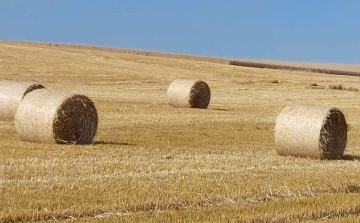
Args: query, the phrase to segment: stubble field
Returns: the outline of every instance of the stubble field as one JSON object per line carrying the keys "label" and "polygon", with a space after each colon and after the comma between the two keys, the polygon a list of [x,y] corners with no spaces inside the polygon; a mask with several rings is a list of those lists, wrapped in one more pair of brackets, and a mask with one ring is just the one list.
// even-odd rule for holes
{"label": "stubble field", "polygon": [[[351,77],[282,70],[274,70],[238,67],[209,61],[148,56],[102,50],[40,44],[0,42],[0,80],[33,80],[53,89],[82,93],[92,98],[98,109],[100,124],[94,145],[83,146],[47,145],[20,141],[12,121],[0,121],[0,222],[42,221],[71,222],[112,222],[125,221],[148,222],[227,222],[295,222],[300,221],[355,222],[360,214],[360,130],[359,95],[360,77]],[[291,103],[315,104],[337,107],[345,113],[349,125],[348,142],[344,160],[326,161],[277,156],[273,138],[275,121],[278,113],[285,105]],[[209,110],[173,108],[167,105],[166,92],[168,86],[174,78],[202,79],[212,88],[212,98]],[[329,86],[343,85],[341,90],[329,89]]]}

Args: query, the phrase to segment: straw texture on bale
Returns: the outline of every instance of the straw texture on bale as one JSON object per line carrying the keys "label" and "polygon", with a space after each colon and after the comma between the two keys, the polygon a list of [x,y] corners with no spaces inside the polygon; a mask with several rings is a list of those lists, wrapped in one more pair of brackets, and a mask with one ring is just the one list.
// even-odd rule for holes
{"label": "straw texture on bale", "polygon": [[87,96],[44,89],[43,89],[29,93],[21,102],[15,116],[15,123],[16,129],[20,136],[21,140],[33,142],[67,144],[88,144],[92,143],[97,130],[98,120],[97,110],[93,102]]}
{"label": "straw texture on bale", "polygon": [[345,149],[347,140],[347,124],[344,116],[340,109],[307,105],[288,105],[280,113],[276,121],[275,132],[275,141],[278,154],[286,156],[288,155],[302,157],[306,157],[318,159],[341,159]]}
{"label": "straw texture on bale", "polygon": [[211,92],[209,86],[203,81],[190,80],[182,79],[175,79],[170,85],[167,93],[168,101],[169,105],[176,107],[182,107],[199,108],[206,109],[209,104],[211,96]]}
{"label": "straw texture on bale", "polygon": [[20,102],[26,94],[38,89],[42,89],[45,87],[35,82],[27,82],[5,81],[1,81],[0,84],[0,119],[3,120],[13,120],[17,109]]}

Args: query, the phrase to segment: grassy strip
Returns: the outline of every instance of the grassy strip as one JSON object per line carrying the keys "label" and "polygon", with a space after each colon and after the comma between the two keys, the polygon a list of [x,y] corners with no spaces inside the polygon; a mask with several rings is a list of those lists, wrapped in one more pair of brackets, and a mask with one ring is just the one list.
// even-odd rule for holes
{"label": "grassy strip", "polygon": [[336,75],[355,76],[360,76],[360,72],[343,71],[339,70],[324,69],[316,68],[311,68],[294,66],[282,65],[269,64],[265,63],[250,62],[242,61],[235,61],[233,60],[229,62],[229,65],[241,66],[245,67],[260,68],[272,69],[285,70],[300,71],[317,73],[332,74]]}

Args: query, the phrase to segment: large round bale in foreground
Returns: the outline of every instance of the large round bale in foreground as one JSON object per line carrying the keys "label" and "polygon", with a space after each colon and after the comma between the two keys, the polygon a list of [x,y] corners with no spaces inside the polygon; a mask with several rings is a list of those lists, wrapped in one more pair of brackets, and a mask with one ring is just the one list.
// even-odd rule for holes
{"label": "large round bale in foreground", "polygon": [[34,82],[28,82],[6,81],[1,81],[0,84],[0,120],[10,120],[14,119],[15,114],[19,104],[25,95],[35,90],[44,88],[44,86]]}
{"label": "large round bale in foreground", "polygon": [[64,92],[43,89],[29,93],[21,102],[15,116],[15,124],[17,132],[20,136],[21,140],[33,142],[67,144],[88,144],[92,143],[97,130],[98,120],[97,110],[93,102],[87,97],[83,95],[75,94]]}
{"label": "large round bale in foreground", "polygon": [[206,109],[209,104],[211,96],[211,92],[209,86],[203,81],[190,80],[182,79],[175,79],[170,85],[167,93],[169,105],[176,107],[181,107],[186,108],[184,107],[197,108]]}
{"label": "large round bale in foreground", "polygon": [[320,159],[341,159],[345,149],[347,140],[347,124],[344,116],[340,109],[307,105],[288,105],[280,113],[276,121],[275,132],[275,141],[277,148],[277,153],[284,156],[288,155],[302,157],[306,157]]}

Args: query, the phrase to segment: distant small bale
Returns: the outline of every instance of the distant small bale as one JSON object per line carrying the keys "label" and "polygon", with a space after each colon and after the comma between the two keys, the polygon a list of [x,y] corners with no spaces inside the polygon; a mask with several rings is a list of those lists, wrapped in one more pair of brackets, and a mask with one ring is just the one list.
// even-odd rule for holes
{"label": "distant small bale", "polygon": [[98,117],[96,108],[93,102],[87,97],[82,95],[56,91],[52,90],[42,89],[27,94],[21,102],[15,116],[15,126],[21,140],[25,141],[55,144],[88,144],[92,143],[97,131],[98,121]]}
{"label": "distant small bale", "polygon": [[206,109],[210,102],[211,94],[210,87],[203,81],[190,80],[182,79],[175,79],[170,85],[167,93],[168,101],[169,105],[176,107],[180,107],[187,108],[185,107]]}
{"label": "distant small bale", "polygon": [[344,89],[342,85],[343,84],[338,84],[340,85],[329,85],[329,89],[338,90],[343,90]]}
{"label": "distant small bale", "polygon": [[359,91],[359,89],[351,87],[350,87],[348,88],[347,89],[347,90],[352,91]]}
{"label": "distant small bale", "polygon": [[347,125],[344,114],[339,110],[340,109],[307,105],[288,105],[280,113],[276,121],[275,132],[275,141],[277,153],[280,155],[289,156],[306,157],[318,159],[341,159],[345,149],[347,140]]}
{"label": "distant small bale", "polygon": [[339,90],[354,91],[358,91],[358,89],[356,88],[351,87],[347,88],[343,86],[340,84],[338,85],[329,85],[329,89],[335,90]]}
{"label": "distant small bale", "polygon": [[28,82],[6,81],[0,81],[0,120],[13,120],[17,109],[20,102],[26,94],[27,94],[35,90],[41,89],[45,88],[42,85],[34,82]]}

